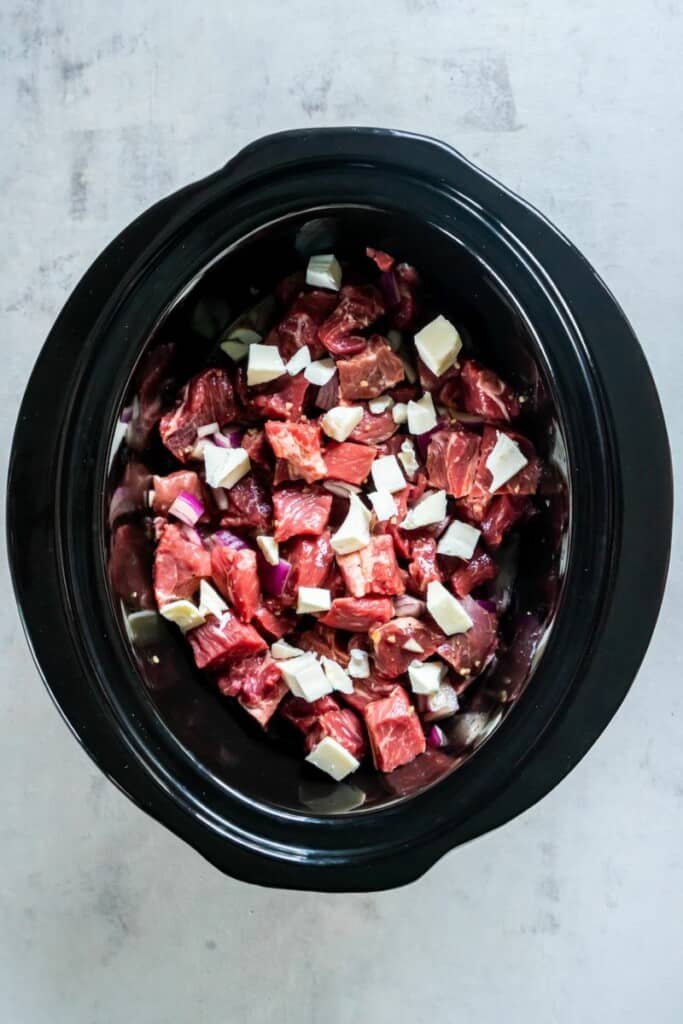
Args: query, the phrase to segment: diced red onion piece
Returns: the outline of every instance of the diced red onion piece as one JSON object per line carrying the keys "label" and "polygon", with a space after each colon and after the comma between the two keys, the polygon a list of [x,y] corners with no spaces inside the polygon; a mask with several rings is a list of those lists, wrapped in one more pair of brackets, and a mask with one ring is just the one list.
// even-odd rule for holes
{"label": "diced red onion piece", "polygon": [[419,618],[423,616],[426,612],[426,603],[409,595],[402,595],[394,598],[394,611],[396,616],[407,616]]}
{"label": "diced red onion piece", "polygon": [[133,407],[134,406],[130,405],[123,408],[121,412],[120,418],[120,422],[127,424],[132,420],[133,416]]}
{"label": "diced red onion piece", "polygon": [[361,494],[361,488],[359,486],[341,481],[331,480],[324,480],[323,487],[331,493],[342,498],[348,498],[350,494]]}
{"label": "diced red onion piece", "polygon": [[291,564],[285,560],[281,560],[275,565],[270,565],[259,553],[258,560],[258,568],[261,585],[265,593],[274,597],[280,597],[284,590],[291,568]]}
{"label": "diced red onion piece", "polygon": [[249,549],[254,547],[243,538],[226,529],[222,529],[215,532],[212,538],[213,542],[221,546],[232,548],[236,550]]}
{"label": "diced red onion piece", "polygon": [[223,448],[233,448],[234,446],[231,442],[229,438],[225,435],[221,433],[215,433],[212,437],[212,441],[215,446]]}
{"label": "diced red onion piece", "polygon": [[232,447],[239,447],[242,441],[244,434],[244,430],[239,428],[232,428],[224,430],[223,434],[228,438]]}
{"label": "diced red onion piece", "polygon": [[380,287],[382,291],[388,307],[392,307],[398,305],[401,298],[396,276],[393,269],[382,273],[380,277]]}
{"label": "diced red onion piece", "polygon": [[211,489],[217,508],[223,511],[228,508],[228,499],[223,487],[211,488]]}
{"label": "diced red onion piece", "polygon": [[194,526],[204,512],[204,505],[193,495],[186,491],[181,491],[172,504],[169,509],[169,515],[172,515],[188,526]]}
{"label": "diced red onion piece", "polygon": [[429,746],[433,748],[441,748],[447,745],[448,741],[446,736],[441,728],[437,725],[433,725],[426,736],[426,741]]}
{"label": "diced red onion piece", "polygon": [[480,599],[476,602],[485,610],[490,613],[496,613],[496,604],[494,601],[485,599]]}
{"label": "diced red onion piece", "polygon": [[210,436],[214,434],[219,431],[219,426],[217,422],[213,422],[211,423],[197,428],[197,434],[198,438],[202,438]]}

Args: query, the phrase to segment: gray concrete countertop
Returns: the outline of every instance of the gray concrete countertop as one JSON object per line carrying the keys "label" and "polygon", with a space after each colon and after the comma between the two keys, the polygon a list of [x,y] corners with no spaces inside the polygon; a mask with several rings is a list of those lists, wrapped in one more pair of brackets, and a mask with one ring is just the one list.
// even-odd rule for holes
{"label": "gray concrete countertop", "polygon": [[[178,1021],[319,1024],[474,1021],[478,1024],[679,1023],[683,1015],[683,765],[680,625],[683,585],[680,530],[659,627],[632,693],[590,756],[547,799],[505,828],[449,855],[419,882],[404,890],[367,896],[324,896],[260,890],[224,878],[132,805],[94,768],[65,728],[41,685],[20,629],[2,552],[1,788],[0,1019],[8,1024],[168,1024]],[[0,11],[0,114],[2,119],[0,289],[3,358],[0,451],[5,462],[20,396],[42,341],[70,290],[99,251],[123,226],[158,197],[215,168],[246,142],[271,130],[306,125],[378,124],[440,136],[534,203],[576,242],[619,298],[643,343],[659,387],[680,471],[683,428],[681,204],[683,6],[670,0],[599,2],[384,0],[371,3],[160,3],[89,4],[78,0],[6,0]]]}

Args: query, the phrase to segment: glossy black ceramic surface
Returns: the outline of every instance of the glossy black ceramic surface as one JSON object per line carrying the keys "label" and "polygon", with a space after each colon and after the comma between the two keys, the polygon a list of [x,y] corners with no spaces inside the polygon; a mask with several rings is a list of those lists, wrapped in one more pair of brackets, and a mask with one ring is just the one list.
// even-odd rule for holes
{"label": "glossy black ceramic surface", "polygon": [[[671,523],[671,474],[667,441],[656,393],[639,345],[618,306],[586,262],[543,218],[446,147],[417,137],[373,130],[337,129],[287,133],[256,142],[214,175],[162,201],[126,229],[89,270],[58,319],[35,368],[22,406],[12,456],[8,520],[10,554],[17,595],[38,664],[61,711],[91,756],[129,796],[229,874],[265,884],[331,890],[387,888],[416,878],[446,850],[511,818],[550,790],[578,761],[606,725],[630,686],[654,627],[666,573]],[[199,683],[183,643],[163,624],[152,642],[134,651],[107,574],[109,500],[120,461],[118,420],[136,388],[141,358],[169,338],[187,337],[187,373],[200,366],[207,348],[191,328],[197,297],[219,294],[239,313],[254,284],[264,291],[288,269],[296,243],[322,230],[340,250],[367,243],[384,247],[417,264],[442,304],[475,340],[482,357],[526,390],[537,440],[546,455],[565,467],[565,484],[548,496],[547,512],[522,540],[517,598],[506,623],[515,656],[494,668],[476,708],[498,727],[472,757],[457,749],[425,773],[364,774],[340,794],[317,778],[286,742],[272,743]],[[530,622],[546,624],[531,678],[524,647]]]}

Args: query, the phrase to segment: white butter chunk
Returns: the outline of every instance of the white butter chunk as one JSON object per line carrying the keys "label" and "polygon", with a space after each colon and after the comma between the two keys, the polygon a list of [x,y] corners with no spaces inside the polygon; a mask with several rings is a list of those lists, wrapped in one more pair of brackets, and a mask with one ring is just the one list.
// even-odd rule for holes
{"label": "white butter chunk", "polygon": [[447,529],[437,543],[437,552],[443,555],[457,557],[467,561],[471,559],[479,539],[481,531],[464,522],[454,521]]}
{"label": "white butter chunk", "polygon": [[304,377],[311,383],[317,386],[324,386],[333,377],[336,370],[336,365],[332,359],[326,358],[311,362],[304,370]]}
{"label": "white butter chunk", "polygon": [[350,677],[340,664],[325,656],[321,656],[321,663],[325,675],[333,690],[349,694],[353,692],[353,683]]}
{"label": "white butter chunk", "polygon": [[368,400],[368,407],[370,412],[376,415],[380,414],[393,407],[394,403],[393,397],[386,395]]}
{"label": "white butter chunk", "polygon": [[411,477],[419,471],[419,464],[416,458],[414,444],[409,438],[402,443],[400,452],[398,454],[398,458],[406,474]]}
{"label": "white butter chunk", "polygon": [[200,580],[199,601],[199,612],[205,616],[210,614],[218,618],[226,611],[228,610],[228,606],[220,594],[205,579]]}
{"label": "white butter chunk", "polygon": [[456,328],[443,316],[439,315],[415,335],[415,346],[422,361],[435,376],[439,377],[454,364],[462,346],[462,341]]}
{"label": "white butter chunk", "polygon": [[220,348],[235,362],[239,362],[247,356],[249,350],[249,346],[241,342],[234,340],[228,340],[221,343]]}
{"label": "white butter chunk", "polygon": [[447,509],[447,496],[445,491],[439,490],[426,495],[421,500],[415,507],[409,510],[400,525],[403,529],[412,530],[440,522],[446,517]]}
{"label": "white butter chunk", "polygon": [[357,496],[349,495],[349,510],[346,517],[337,532],[331,537],[331,545],[336,554],[346,554],[354,552],[366,546],[370,541],[369,525],[371,518],[370,512]]}
{"label": "white butter chunk", "polygon": [[392,494],[388,491],[379,490],[374,492],[369,492],[368,497],[373,506],[378,521],[385,521],[398,514],[398,509]]}
{"label": "white butter chunk", "polygon": [[270,649],[272,657],[277,660],[288,660],[304,654],[303,650],[292,645],[283,640],[277,640],[272,644]]}
{"label": "white butter chunk", "polygon": [[427,591],[427,609],[439,627],[447,636],[465,632],[471,628],[473,624],[471,619],[458,600],[438,581],[433,581],[428,584]]}
{"label": "white butter chunk", "polygon": [[279,544],[272,536],[260,535],[256,537],[256,542],[264,558],[268,564],[275,566],[279,561]]}
{"label": "white butter chunk", "polygon": [[368,653],[354,647],[350,651],[350,661],[348,667],[348,674],[353,678],[360,678],[358,679],[368,678],[370,674],[370,666]]}
{"label": "white butter chunk", "polygon": [[372,464],[371,473],[377,491],[386,491],[393,493],[402,490],[406,487],[406,481],[396,457],[392,455],[377,457]]}
{"label": "white butter chunk", "polygon": [[276,379],[287,372],[277,347],[271,345],[253,344],[248,349],[247,381],[248,387],[269,382]]}
{"label": "white butter chunk", "polygon": [[320,664],[312,653],[308,652],[300,656],[278,661],[278,667],[287,686],[294,695],[310,702],[318,699],[331,692],[331,686]]}
{"label": "white butter chunk", "polygon": [[303,614],[316,613],[330,610],[331,604],[331,595],[328,589],[313,587],[302,587],[298,587],[297,598],[297,614]]}
{"label": "white butter chunk", "polygon": [[285,368],[289,376],[294,376],[303,371],[311,362],[311,356],[309,347],[304,345],[298,349],[285,365]]}
{"label": "white butter chunk", "polygon": [[160,608],[160,613],[163,617],[177,625],[184,633],[203,624],[206,618],[190,600],[178,600],[168,603]]}
{"label": "white butter chunk", "polygon": [[417,694],[432,694],[437,692],[447,672],[446,666],[441,662],[428,662],[412,661],[407,668],[412,691]]}
{"label": "white butter chunk", "polygon": [[402,645],[402,649],[408,651],[412,653],[424,653],[424,649],[419,643],[416,639],[411,637]]}
{"label": "white butter chunk", "polygon": [[251,470],[251,466],[248,454],[244,448],[224,448],[208,443],[203,448],[207,484],[213,488],[222,487],[229,489]]}
{"label": "white butter chunk", "polygon": [[423,434],[434,428],[437,424],[437,417],[432,398],[430,393],[426,392],[419,401],[408,401],[407,414],[408,429],[411,434],[418,435]]}
{"label": "white butter chunk", "polygon": [[318,768],[332,777],[335,781],[339,782],[358,769],[360,762],[339,743],[334,738],[327,736],[306,756],[306,761]]}
{"label": "white butter chunk", "polygon": [[312,287],[325,288],[336,291],[340,290],[342,278],[342,269],[336,257],[332,254],[312,255],[308,262],[306,273],[306,284]]}
{"label": "white butter chunk", "polygon": [[406,403],[395,403],[392,409],[392,416],[396,424],[401,425],[406,424],[408,417],[408,407]]}
{"label": "white butter chunk", "polygon": [[341,442],[345,441],[362,419],[363,411],[361,407],[355,406],[336,406],[326,412],[321,421],[321,426],[325,434],[335,440]]}
{"label": "white butter chunk", "polygon": [[491,492],[495,491],[518,473],[528,462],[517,444],[505,434],[499,432],[496,443],[486,460],[485,464],[492,476],[492,481],[490,487]]}

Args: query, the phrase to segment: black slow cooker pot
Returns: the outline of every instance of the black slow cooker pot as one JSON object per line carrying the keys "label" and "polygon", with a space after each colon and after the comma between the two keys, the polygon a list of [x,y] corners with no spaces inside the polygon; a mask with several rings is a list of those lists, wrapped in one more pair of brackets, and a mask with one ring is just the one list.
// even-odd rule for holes
{"label": "black slow cooker pot", "polygon": [[[12,452],[8,512],[9,549],[15,588],[29,639],[46,684],[71,729],[96,763],[129,797],[227,873],[244,880],[282,887],[339,891],[387,889],[416,879],[446,851],[507,821],[549,792],[583,756],[614,714],[635,676],[653,630],[665,582],[672,517],[671,459],[658,398],[644,356],[619,306],[584,258],[543,217],[442,143],[381,129],[318,129],[273,135],[249,146],[217,173],[162,200],[123,231],[90,268],[63,309],[41,353],[22,404]],[[121,444],[142,367],[155,347],[174,337],[190,374],[205,357],[206,324],[197,324],[197,294],[211,311],[212,297],[238,311],[288,270],[297,250],[332,245],[340,252],[366,243],[385,248],[416,264],[473,339],[483,359],[525,388],[537,442],[556,469],[557,485],[518,553],[515,598],[507,617],[508,658],[496,667],[454,738],[455,754],[426,760],[427,770],[355,776],[352,785],[328,786],[286,744],[271,740],[202,684],[175,629],[160,619],[154,636],[135,643],[107,572],[112,494],[121,460]]]}

